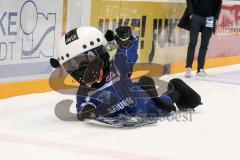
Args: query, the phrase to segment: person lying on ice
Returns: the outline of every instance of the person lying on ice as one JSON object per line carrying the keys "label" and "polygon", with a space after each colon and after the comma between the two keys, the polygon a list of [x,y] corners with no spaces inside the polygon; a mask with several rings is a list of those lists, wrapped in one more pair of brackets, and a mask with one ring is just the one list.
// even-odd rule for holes
{"label": "person lying on ice", "polygon": [[[179,110],[187,109],[189,108],[193,109],[201,104],[201,98],[198,93],[197,93],[180,79],[171,79],[168,85],[168,91],[162,95],[158,96],[153,79],[149,77],[144,76],[139,79],[138,83],[134,83],[130,78],[134,65],[138,58],[137,51],[139,42],[137,37],[133,37],[131,27],[121,26],[116,29],[116,35],[113,31],[108,30],[105,35],[96,28],[88,26],[84,26],[72,30],[65,34],[59,43],[57,51],[57,59],[51,58],[50,61],[52,67],[56,68],[61,67],[77,81],[81,84],[77,93],[77,102],[76,106],[78,119],[81,120],[103,116],[113,117],[121,114],[125,114],[133,116],[148,116],[152,117],[165,116],[172,112],[176,111],[175,103]],[[111,61],[108,51],[117,45],[117,50],[114,56]]]}

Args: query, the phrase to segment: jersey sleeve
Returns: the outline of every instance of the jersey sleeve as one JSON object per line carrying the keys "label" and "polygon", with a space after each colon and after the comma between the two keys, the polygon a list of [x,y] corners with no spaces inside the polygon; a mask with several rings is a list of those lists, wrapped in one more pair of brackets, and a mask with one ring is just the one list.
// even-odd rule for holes
{"label": "jersey sleeve", "polygon": [[116,54],[121,53],[121,54],[125,54],[127,58],[127,61],[130,63],[134,63],[132,64],[136,63],[136,62],[138,59],[138,55],[137,53],[139,41],[138,37],[137,37],[133,39],[133,44],[128,48],[120,48],[120,46],[117,50]]}
{"label": "jersey sleeve", "polygon": [[119,71],[121,75],[121,77],[128,78],[130,78],[131,74],[133,71],[134,64],[135,64],[138,58],[137,49],[138,51],[138,38],[136,38],[133,40],[133,44],[128,48],[118,48],[116,54],[113,59],[114,64]]}

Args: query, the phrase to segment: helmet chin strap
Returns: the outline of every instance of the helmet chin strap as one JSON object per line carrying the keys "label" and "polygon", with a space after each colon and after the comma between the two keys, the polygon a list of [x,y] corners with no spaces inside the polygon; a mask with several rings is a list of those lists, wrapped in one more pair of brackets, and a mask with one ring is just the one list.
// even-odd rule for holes
{"label": "helmet chin strap", "polygon": [[94,83],[100,83],[102,81],[103,77],[103,69],[101,69],[100,72],[98,79],[94,81],[84,85],[88,88],[91,88]]}

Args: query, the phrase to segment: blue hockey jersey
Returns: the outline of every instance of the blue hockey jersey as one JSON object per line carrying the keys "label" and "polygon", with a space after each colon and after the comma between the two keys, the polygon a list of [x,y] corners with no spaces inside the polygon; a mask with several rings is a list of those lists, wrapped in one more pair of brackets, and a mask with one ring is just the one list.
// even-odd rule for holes
{"label": "blue hockey jersey", "polygon": [[[105,84],[101,87],[97,89],[88,89],[84,86],[80,86],[78,91],[77,98],[77,112],[79,113],[85,105],[89,103],[96,107],[107,106],[107,115],[114,116],[121,114],[128,114],[136,116],[164,116],[168,114],[168,112],[156,106],[156,105],[146,92],[146,91],[134,83],[132,81],[129,76],[132,71],[133,71],[133,67],[136,62],[138,58],[137,49],[138,51],[138,40],[139,39],[135,38],[131,47],[126,49],[118,48],[114,57],[110,62],[110,72],[106,73],[105,80]],[[158,98],[160,98],[164,101],[168,103],[173,103],[170,97],[166,96],[162,96]]]}

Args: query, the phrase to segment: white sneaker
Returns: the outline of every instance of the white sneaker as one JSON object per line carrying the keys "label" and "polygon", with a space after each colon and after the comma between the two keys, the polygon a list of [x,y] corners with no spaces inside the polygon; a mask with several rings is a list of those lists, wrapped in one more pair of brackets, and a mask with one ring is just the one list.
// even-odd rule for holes
{"label": "white sneaker", "polygon": [[192,74],[191,76],[191,68],[189,66],[187,69],[186,67],[185,76],[187,78],[191,78]]}
{"label": "white sneaker", "polygon": [[197,75],[195,76],[206,77],[208,76],[204,69],[200,69],[200,71],[195,74]]}

